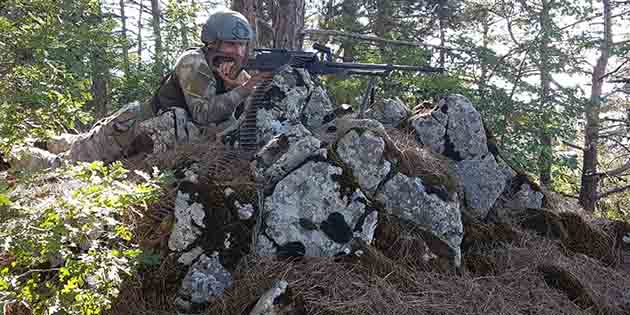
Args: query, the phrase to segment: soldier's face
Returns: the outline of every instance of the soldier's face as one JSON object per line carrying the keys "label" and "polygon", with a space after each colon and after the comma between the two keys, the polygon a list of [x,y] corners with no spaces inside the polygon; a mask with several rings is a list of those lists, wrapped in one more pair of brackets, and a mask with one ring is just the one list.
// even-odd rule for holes
{"label": "soldier's face", "polygon": [[229,56],[231,56],[235,58],[236,59],[240,60],[244,58],[247,50],[246,44],[239,42],[235,42],[226,41],[222,42],[218,50],[220,52]]}

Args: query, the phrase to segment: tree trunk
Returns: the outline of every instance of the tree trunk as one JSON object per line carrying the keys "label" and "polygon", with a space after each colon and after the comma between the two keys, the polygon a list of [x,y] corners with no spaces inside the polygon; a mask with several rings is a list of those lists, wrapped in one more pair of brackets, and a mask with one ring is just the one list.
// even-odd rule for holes
{"label": "tree trunk", "polygon": [[[190,30],[183,19],[180,23],[180,33],[182,41],[182,49],[185,49],[189,48],[188,31]],[[186,2],[186,0],[178,0],[178,2],[181,6],[181,4]]]}
{"label": "tree trunk", "polygon": [[92,81],[91,88],[92,100],[87,105],[93,112],[97,119],[105,116],[110,109],[110,99],[108,94],[109,86],[109,70],[104,61],[102,54],[102,52],[97,50],[92,56]]}
{"label": "tree trunk", "polygon": [[[97,119],[105,116],[110,108],[109,86],[110,76],[110,70],[105,58],[105,47],[91,47],[91,81],[92,81],[90,89],[91,90],[92,98],[86,106],[93,112]],[[97,16],[95,16],[94,23],[97,24],[102,23],[103,19],[103,14],[99,11]]]}
{"label": "tree trunk", "polygon": [[[446,13],[447,15],[446,1],[443,0],[439,2],[438,16],[439,20],[440,44],[444,48],[446,45],[446,38],[447,18]],[[440,67],[444,68],[445,66],[446,54],[446,50],[440,48],[439,57],[439,63]]]}
{"label": "tree trunk", "polygon": [[595,210],[598,197],[598,192],[599,178],[597,174],[598,158],[599,126],[600,127],[599,115],[601,104],[601,98],[603,82],[606,71],[612,43],[612,28],[610,0],[603,0],[604,22],[604,37],[600,45],[599,50],[600,55],[593,70],[591,82],[592,83],[590,100],[586,106],[585,110],[586,120],[582,174],[581,177],[581,186],[579,198],[580,203],[586,210],[591,212]]}
{"label": "tree trunk", "polygon": [[[390,20],[393,14],[392,5],[388,0],[376,0],[376,15],[374,21],[374,32],[378,37],[385,38],[389,38],[385,35],[391,31],[391,25]],[[384,54],[385,44],[386,43],[380,43],[379,46]]]}
{"label": "tree trunk", "polygon": [[273,44],[273,48],[281,48],[294,50],[298,50],[302,48],[302,38],[300,34],[304,26],[305,10],[305,0],[278,0],[273,8],[272,23],[274,31]]}
{"label": "tree trunk", "polygon": [[161,16],[160,11],[159,4],[159,0],[151,0],[152,23],[154,39],[155,51],[155,71],[158,75],[162,75],[162,44],[161,39],[160,16]]}
{"label": "tree trunk", "polygon": [[482,24],[482,44],[483,52],[480,58],[480,76],[478,84],[478,92],[481,102],[485,104],[487,83],[486,81],[488,76],[488,63],[486,55],[489,50],[489,41],[490,23],[489,16],[487,11],[483,11]]}
{"label": "tree trunk", "polygon": [[[550,7],[548,0],[541,0],[542,7],[539,18],[541,37],[539,49],[539,56],[538,69],[540,73],[540,103],[539,112],[545,114],[547,106],[552,106],[551,101],[550,92],[552,77],[551,79],[549,60],[549,50],[551,26]],[[553,151],[552,142],[552,137],[547,131],[544,126],[540,126],[541,148],[538,161],[540,184],[548,188],[552,184],[551,171]],[[546,122],[548,118],[543,114],[542,121]]]}
{"label": "tree trunk", "polygon": [[[125,78],[129,78],[129,46],[127,36],[127,29],[125,9],[125,0],[120,0],[120,10],[121,22],[122,26],[121,35],[123,39],[122,47],[123,69],[123,73]],[[128,102],[128,97],[127,93],[128,89],[125,87],[122,91],[122,97],[121,101],[123,105]]]}
{"label": "tree trunk", "polygon": [[[342,18],[344,22],[348,27],[347,31],[354,33],[359,32],[358,25],[355,23],[348,23],[346,22],[354,20],[359,13],[360,5],[356,0],[345,0],[342,4]],[[354,62],[356,40],[349,38],[343,40],[341,47],[343,51],[343,62]],[[332,7],[332,3],[329,3],[330,7]]]}
{"label": "tree trunk", "polygon": [[139,69],[142,63],[142,43],[143,45],[142,38],[142,13],[144,8],[143,4],[143,0],[138,0],[139,4],[138,16],[137,35],[137,43],[138,47],[137,51],[138,59],[138,67]]}

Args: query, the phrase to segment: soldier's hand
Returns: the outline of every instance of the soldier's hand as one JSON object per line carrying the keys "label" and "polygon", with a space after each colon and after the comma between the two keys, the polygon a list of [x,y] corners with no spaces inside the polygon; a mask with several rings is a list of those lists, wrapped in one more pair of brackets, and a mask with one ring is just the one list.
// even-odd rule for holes
{"label": "soldier's hand", "polygon": [[243,86],[251,90],[260,82],[273,79],[274,74],[271,72],[258,72],[250,77],[247,81]]}
{"label": "soldier's hand", "polygon": [[233,88],[239,85],[241,85],[240,84],[236,78],[233,78],[234,62],[224,62],[226,63],[221,63],[215,71],[224,82],[227,88]]}

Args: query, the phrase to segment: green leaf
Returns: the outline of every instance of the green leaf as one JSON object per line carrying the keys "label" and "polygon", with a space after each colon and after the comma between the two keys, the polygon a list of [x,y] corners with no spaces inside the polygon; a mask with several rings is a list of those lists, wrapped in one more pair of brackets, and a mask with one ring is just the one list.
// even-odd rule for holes
{"label": "green leaf", "polygon": [[0,207],[5,206],[10,206],[11,204],[12,203],[10,199],[6,194],[0,193]]}
{"label": "green leaf", "polygon": [[150,252],[142,252],[138,257],[139,262],[143,265],[152,266],[156,266],[160,265],[161,260],[161,256],[159,254]]}

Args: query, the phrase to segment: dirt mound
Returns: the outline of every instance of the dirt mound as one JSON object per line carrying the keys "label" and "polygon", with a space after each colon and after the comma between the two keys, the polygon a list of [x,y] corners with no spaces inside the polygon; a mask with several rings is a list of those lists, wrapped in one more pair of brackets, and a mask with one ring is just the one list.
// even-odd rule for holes
{"label": "dirt mound", "polygon": [[[467,272],[477,276],[496,278],[500,278],[519,273],[527,277],[523,281],[533,284],[540,281],[547,287],[563,294],[565,299],[589,314],[630,314],[630,281],[624,271],[612,268],[614,265],[602,258],[609,258],[610,250],[603,250],[602,242],[610,237],[597,227],[571,214],[563,214],[556,216],[550,212],[530,211],[531,216],[519,227],[512,226],[506,233],[507,223],[469,223],[465,225],[465,234],[463,244],[464,265]],[[541,235],[556,236],[552,240]],[[542,312],[538,314],[558,314],[554,312]],[[567,218],[574,220],[569,227]],[[518,290],[529,290],[527,285]],[[540,224],[532,226],[535,221]],[[530,232],[523,230],[531,228]]]}
{"label": "dirt mound", "polygon": [[550,239],[559,240],[566,249],[574,253],[580,253],[599,260],[605,264],[614,267],[620,265],[623,261],[622,249],[623,245],[623,236],[628,226],[622,222],[602,221],[594,221],[574,212],[564,212],[558,213],[552,210],[530,208],[519,210],[510,210],[496,209],[492,216],[492,221],[504,224],[510,224],[526,230],[534,231],[540,236]]}
{"label": "dirt mound", "polygon": [[[458,272],[431,269],[431,265],[415,265],[408,262],[423,260],[409,256],[423,256],[427,253],[420,250],[414,253],[410,248],[393,242],[390,251],[362,245],[359,256],[289,260],[247,257],[237,268],[235,285],[227,291],[226,296],[212,305],[211,314],[246,314],[259,298],[276,280],[283,279],[289,283],[290,300],[287,314],[610,314],[628,314],[630,310],[630,279],[622,272],[584,254],[570,254],[560,239],[552,240],[504,223],[484,224],[466,224],[463,248],[465,268]],[[405,254],[395,256],[396,248]]]}

